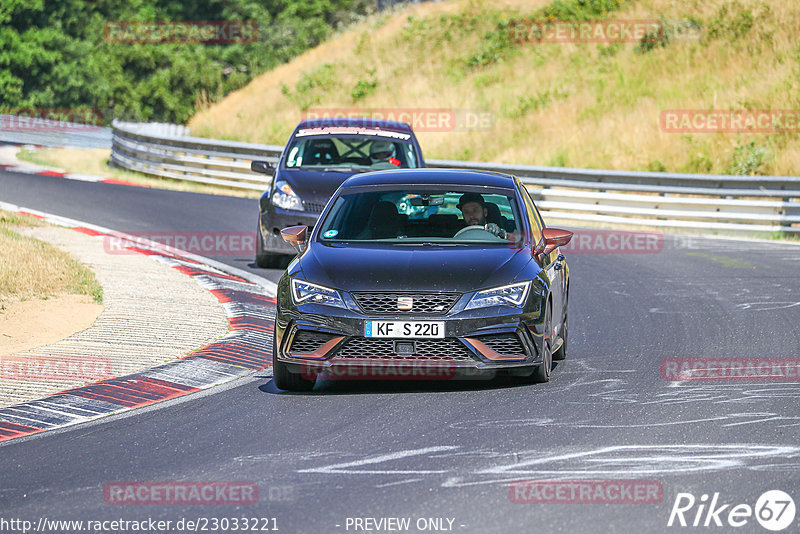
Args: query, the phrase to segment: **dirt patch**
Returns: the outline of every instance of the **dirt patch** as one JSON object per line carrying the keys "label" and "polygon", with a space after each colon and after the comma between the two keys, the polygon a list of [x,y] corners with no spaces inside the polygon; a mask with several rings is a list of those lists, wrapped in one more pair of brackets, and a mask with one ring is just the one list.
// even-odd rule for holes
{"label": "dirt patch", "polygon": [[52,343],[85,329],[91,326],[103,310],[103,306],[94,302],[91,296],[83,295],[61,295],[43,300],[39,299],[6,303],[4,310],[0,314],[0,356],[6,355]]}

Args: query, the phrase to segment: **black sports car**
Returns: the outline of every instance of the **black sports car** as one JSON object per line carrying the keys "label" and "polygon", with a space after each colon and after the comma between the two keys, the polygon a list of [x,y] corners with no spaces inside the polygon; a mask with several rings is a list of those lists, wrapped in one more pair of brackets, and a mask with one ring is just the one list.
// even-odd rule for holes
{"label": "black sports car", "polygon": [[526,188],[513,176],[490,172],[420,169],[364,173],[347,179],[327,205],[313,231],[304,226],[285,228],[281,235],[301,251],[279,281],[273,357],[275,384],[282,390],[309,390],[319,373],[348,378],[418,378],[493,375],[497,370],[530,377],[537,382],[548,382],[553,360],[566,357],[569,277],[566,261],[558,248],[571,240],[572,232],[547,228]]}
{"label": "black sports car", "polygon": [[420,147],[409,125],[401,122],[368,118],[348,117],[305,119],[300,122],[290,137],[276,166],[263,161],[253,161],[250,166],[252,171],[275,176],[271,185],[260,197],[257,236],[256,262],[259,267],[277,267],[286,255],[294,255],[295,251],[280,237],[280,228],[292,225],[314,226],[324,206],[344,180],[356,173],[388,169],[425,167]]}

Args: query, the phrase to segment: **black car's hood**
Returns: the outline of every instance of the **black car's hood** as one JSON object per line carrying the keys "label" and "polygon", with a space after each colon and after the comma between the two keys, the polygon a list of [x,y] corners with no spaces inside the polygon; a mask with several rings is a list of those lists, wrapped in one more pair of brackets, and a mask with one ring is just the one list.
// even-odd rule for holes
{"label": "black car's hood", "polygon": [[310,171],[306,170],[288,169],[281,169],[275,180],[284,180],[289,183],[295,193],[305,200],[323,201],[321,203],[326,203],[341,184],[356,172],[326,172],[319,170]]}
{"label": "black car's hood", "polygon": [[299,266],[305,279],[331,287],[347,291],[370,290],[418,290],[466,292],[482,288],[510,283],[531,259],[530,250],[502,246],[483,248],[474,245],[460,246],[427,246],[329,245],[316,242],[302,255]]}

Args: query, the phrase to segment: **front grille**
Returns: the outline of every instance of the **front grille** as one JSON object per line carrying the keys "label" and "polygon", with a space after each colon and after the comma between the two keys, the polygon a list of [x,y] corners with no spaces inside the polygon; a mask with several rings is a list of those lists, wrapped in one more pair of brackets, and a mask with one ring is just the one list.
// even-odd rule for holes
{"label": "front grille", "polygon": [[[461,297],[456,293],[371,293],[353,293],[353,297],[361,309],[367,314],[382,315],[445,315]],[[411,310],[398,310],[398,297],[409,297],[414,300]]]}
{"label": "front grille", "polygon": [[525,350],[521,342],[515,333],[504,333],[502,334],[494,334],[479,336],[475,338],[482,342],[495,352],[503,356],[510,357],[522,357],[526,356]]}
{"label": "front grille", "polygon": [[296,334],[292,342],[290,352],[300,354],[312,353],[336,336],[327,333],[304,330],[299,330]]}
{"label": "front grille", "polygon": [[458,339],[450,338],[431,340],[415,340],[415,355],[400,355],[394,352],[394,340],[387,339],[352,338],[336,353],[335,359],[354,359],[358,360],[381,359],[408,360],[461,361],[475,361],[472,352],[463,345]]}
{"label": "front grille", "polygon": [[302,203],[305,211],[314,214],[320,214],[324,210],[325,204],[320,203],[303,201]]}

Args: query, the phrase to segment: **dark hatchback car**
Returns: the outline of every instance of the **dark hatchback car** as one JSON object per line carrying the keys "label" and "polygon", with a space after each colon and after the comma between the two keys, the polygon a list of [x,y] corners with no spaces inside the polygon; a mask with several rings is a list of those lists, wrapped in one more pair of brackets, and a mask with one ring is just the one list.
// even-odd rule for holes
{"label": "dark hatchback car", "polygon": [[257,236],[256,262],[259,267],[278,267],[286,255],[293,255],[297,252],[281,238],[280,229],[292,225],[314,226],[325,205],[339,186],[353,174],[377,170],[424,167],[422,152],[411,127],[407,123],[369,118],[334,118],[304,119],[292,133],[275,168],[265,161],[255,161],[250,165],[253,171],[274,176],[271,187],[260,196]]}
{"label": "dark hatchback car", "polygon": [[[557,247],[568,244],[572,232],[547,228],[525,187],[514,176],[485,172],[422,169],[375,172],[350,177],[335,193],[313,231],[301,225],[282,230],[284,238],[302,251],[279,280],[273,355],[275,386],[287,390],[309,390],[319,373],[357,379],[383,376],[414,377],[493,376],[498,371],[530,377],[539,383],[549,381],[553,360],[566,357],[569,278],[567,263]],[[440,376],[429,371],[436,368],[446,370]]]}

